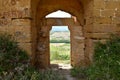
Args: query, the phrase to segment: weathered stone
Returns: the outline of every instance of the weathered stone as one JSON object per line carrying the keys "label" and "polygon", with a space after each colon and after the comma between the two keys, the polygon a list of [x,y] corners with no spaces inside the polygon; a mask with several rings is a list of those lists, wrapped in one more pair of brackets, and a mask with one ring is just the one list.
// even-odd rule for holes
{"label": "weathered stone", "polygon": [[96,17],[100,17],[101,15],[101,10],[99,9],[95,9],[94,12],[93,16],[94,15]]}
{"label": "weathered stone", "polygon": [[120,10],[117,10],[115,13],[115,17],[120,17]]}
{"label": "weathered stone", "polygon": [[115,15],[115,10],[111,10],[107,9],[109,10],[101,10],[101,16],[104,17],[114,17]]}
{"label": "weathered stone", "polygon": [[104,0],[94,0],[94,5],[95,9],[104,9],[105,8],[105,4]]}
{"label": "weathered stone", "polygon": [[120,27],[116,26],[116,24],[94,24],[94,27],[89,25],[86,25],[84,28],[85,32],[92,33],[90,32],[99,33],[114,33],[120,31]]}
{"label": "weathered stone", "polygon": [[120,1],[118,0],[106,0],[105,3],[105,9],[113,9],[120,8]]}
{"label": "weathered stone", "polygon": [[87,33],[86,32],[85,37],[89,38],[98,39],[103,39],[110,38],[110,34],[112,33]]}
{"label": "weathered stone", "polygon": [[112,18],[110,17],[98,17],[94,18],[94,23],[101,24],[111,24],[112,22]]}
{"label": "weathered stone", "polygon": [[[2,33],[6,32],[14,36],[21,48],[25,49],[28,53],[28,54],[32,56],[32,61],[31,61],[33,65],[39,68],[43,67],[47,68],[50,64],[49,37],[49,33],[53,25],[54,26],[61,26],[65,25],[69,27],[70,32],[71,46],[71,65],[75,66],[80,65],[89,64],[92,62],[92,58],[94,51],[94,45],[98,40],[104,43],[109,37],[111,33],[114,34],[120,34],[120,0],[0,0],[0,33]],[[56,18],[46,19],[45,16],[57,10],[61,10],[71,14],[71,15],[75,17],[69,18]]]}
{"label": "weathered stone", "polygon": [[31,22],[31,20],[27,19],[13,19],[12,21],[12,25],[15,26],[30,26]]}
{"label": "weathered stone", "polygon": [[32,54],[32,44],[30,43],[18,43],[19,47],[27,51],[28,55],[31,56]]}

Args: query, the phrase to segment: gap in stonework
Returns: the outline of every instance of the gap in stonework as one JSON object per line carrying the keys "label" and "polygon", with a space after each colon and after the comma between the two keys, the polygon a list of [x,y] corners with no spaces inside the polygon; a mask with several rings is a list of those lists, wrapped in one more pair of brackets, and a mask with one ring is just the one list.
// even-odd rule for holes
{"label": "gap in stonework", "polygon": [[53,65],[58,65],[60,69],[61,68],[65,68],[63,69],[67,68],[67,69],[71,67],[70,64],[70,59],[71,61],[70,56],[70,50],[71,52],[70,47],[70,32],[68,28],[68,26],[52,26],[52,30],[50,32],[50,63]]}

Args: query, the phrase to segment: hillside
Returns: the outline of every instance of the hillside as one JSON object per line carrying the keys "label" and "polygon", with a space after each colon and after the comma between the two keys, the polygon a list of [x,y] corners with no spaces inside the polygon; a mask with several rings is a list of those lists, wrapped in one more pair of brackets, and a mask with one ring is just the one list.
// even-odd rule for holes
{"label": "hillside", "polygon": [[66,31],[57,31],[59,32],[55,31],[57,32],[51,32],[50,35],[50,40],[51,42],[56,43],[61,42],[59,43],[66,42],[70,42],[70,32]]}

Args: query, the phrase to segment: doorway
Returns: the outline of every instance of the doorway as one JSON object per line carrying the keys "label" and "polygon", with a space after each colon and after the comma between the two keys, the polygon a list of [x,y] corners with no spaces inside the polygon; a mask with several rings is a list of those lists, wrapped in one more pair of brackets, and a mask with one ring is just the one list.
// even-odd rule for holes
{"label": "doorway", "polygon": [[[94,18],[92,12],[93,14],[93,10],[94,6],[93,7],[94,1],[90,0],[68,0],[61,0],[57,1],[51,0],[53,1],[43,0],[31,0],[31,7],[32,15],[31,13],[32,18],[30,18],[32,21],[32,26],[31,30],[32,38],[32,58],[31,63],[35,66],[39,68],[44,67],[42,68],[46,67],[45,68],[49,67],[50,63],[49,49],[49,34],[50,30],[49,29],[53,26],[57,25],[58,26],[65,25],[69,26],[69,28],[71,32],[71,62],[72,66],[79,66],[88,65],[91,61],[92,57],[90,56],[93,54],[91,50],[92,44],[92,37],[90,36],[94,36],[92,31],[91,30],[94,29],[93,18]],[[53,12],[57,11],[60,10],[68,13],[76,17],[76,20],[73,20],[73,18],[57,19],[59,18],[46,19],[46,15],[47,15]],[[90,32],[89,29],[86,28],[90,28]],[[61,22],[62,20],[63,24]],[[68,3],[69,1],[69,5]]]}
{"label": "doorway", "polygon": [[[62,17],[45,17],[40,20],[40,24],[38,25],[41,27],[37,27],[37,39],[36,43],[37,45],[36,52],[37,56],[35,57],[39,57],[37,61],[36,59],[36,65],[37,63],[41,64],[37,66],[39,67],[44,68],[50,67],[50,61],[51,63],[50,59],[51,55],[50,54],[50,31],[52,28],[52,26],[58,26],[62,27],[63,25],[68,26],[68,28],[71,34],[70,35],[70,58],[69,60],[71,65],[74,66],[82,65],[84,60],[84,42],[83,27],[81,26],[80,25],[76,17],[71,15],[68,13],[65,13],[70,15],[70,16],[66,18],[65,16],[64,18],[64,14]],[[57,10],[56,12],[58,12]]]}
{"label": "doorway", "polygon": [[68,27],[69,26],[52,26],[52,28],[50,32],[50,63],[51,65],[55,64],[53,65],[58,65],[60,67],[61,65],[61,67],[66,65],[67,68],[69,66],[70,68],[71,62],[71,51],[70,36],[70,31]]}

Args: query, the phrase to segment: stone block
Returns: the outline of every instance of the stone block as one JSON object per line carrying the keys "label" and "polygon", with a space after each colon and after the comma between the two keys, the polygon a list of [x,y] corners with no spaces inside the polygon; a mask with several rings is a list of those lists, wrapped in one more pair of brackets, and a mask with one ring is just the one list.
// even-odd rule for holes
{"label": "stone block", "polygon": [[82,36],[83,34],[83,27],[81,26],[72,26],[70,27],[71,35],[79,36]]}
{"label": "stone block", "polygon": [[46,24],[50,26],[57,26],[55,25],[60,26],[67,25],[72,26],[76,25],[77,27],[79,25],[78,21],[74,21],[74,19],[72,18],[48,18],[44,20],[43,23],[44,24]]}
{"label": "stone block", "polygon": [[32,43],[18,43],[19,47],[27,52],[30,57],[32,54]]}
{"label": "stone block", "polygon": [[14,36],[18,43],[19,42],[31,42],[31,27],[29,26],[24,26],[26,27],[22,26],[15,26],[14,28],[15,32],[14,30]]}
{"label": "stone block", "polygon": [[108,9],[106,10],[101,10],[101,16],[104,17],[114,17],[115,15],[115,10]]}
{"label": "stone block", "polygon": [[97,9],[104,9],[105,8],[105,4],[104,0],[94,0],[94,8]]}
{"label": "stone block", "polygon": [[109,38],[111,33],[85,33],[85,37],[95,39],[106,39],[107,38],[108,39]]}
{"label": "stone block", "polygon": [[3,6],[2,5],[2,0],[0,0],[0,11],[1,11]]}
{"label": "stone block", "polygon": [[73,38],[75,42],[80,43],[78,44],[84,43],[84,37],[74,36]]}
{"label": "stone block", "polygon": [[[78,44],[79,49],[84,49],[85,48],[85,43],[80,43]],[[81,51],[82,51],[82,50]],[[84,51],[84,50],[83,50]]]}
{"label": "stone block", "polygon": [[98,33],[114,33],[120,31],[120,27],[116,26],[116,24],[94,24],[93,26],[89,26],[89,25],[84,26],[85,33],[86,32],[93,33],[91,32]]}
{"label": "stone block", "polygon": [[120,1],[118,0],[108,0],[106,1],[105,2],[105,9],[113,9],[120,8]]}
{"label": "stone block", "polygon": [[15,30],[14,26],[7,26],[7,28],[6,32],[14,37],[14,34]]}
{"label": "stone block", "polygon": [[117,10],[115,13],[115,17],[120,17],[120,10]]}
{"label": "stone block", "polygon": [[72,65],[77,66],[83,66],[85,63],[84,59],[84,55],[78,54],[74,54],[76,55],[72,56]]}
{"label": "stone block", "polygon": [[112,22],[112,18],[110,17],[95,17],[94,19],[94,23],[99,24],[111,24]]}
{"label": "stone block", "polygon": [[100,9],[95,9],[93,13],[93,16],[98,17],[100,17]]}
{"label": "stone block", "polygon": [[89,25],[93,24],[94,19],[91,17],[89,17],[85,19],[85,25]]}
{"label": "stone block", "polygon": [[11,19],[0,18],[0,26],[2,27],[3,26],[7,26],[11,25]]}
{"label": "stone block", "polygon": [[7,33],[7,31],[8,27],[6,26],[0,26],[0,33]]}
{"label": "stone block", "polygon": [[15,26],[31,26],[31,20],[29,19],[13,19],[12,21],[12,25]]}
{"label": "stone block", "polygon": [[115,24],[120,24],[120,17],[117,17],[113,18],[113,19],[112,23]]}
{"label": "stone block", "polygon": [[78,46],[79,47],[75,47],[70,50],[72,50],[72,54],[70,54],[74,56],[77,55],[82,55],[83,57],[84,53],[84,48],[82,48]]}
{"label": "stone block", "polygon": [[94,45],[94,40],[92,39],[86,39],[85,42],[86,47],[85,50],[85,55],[84,53],[85,57],[86,65],[89,65],[93,60],[94,49],[95,43]]}

